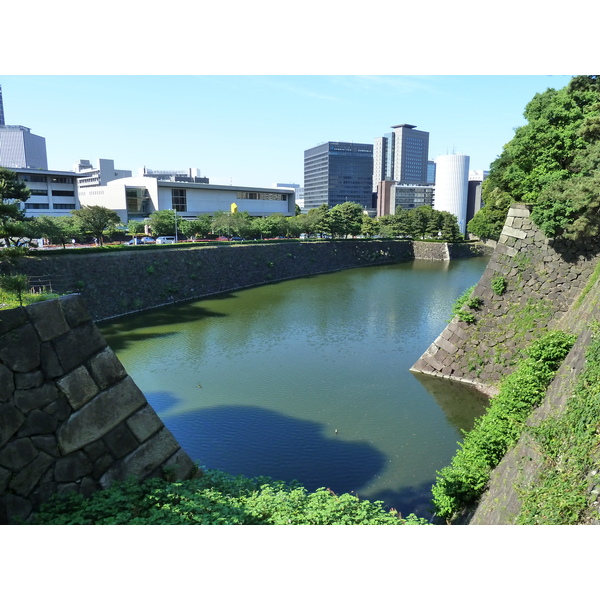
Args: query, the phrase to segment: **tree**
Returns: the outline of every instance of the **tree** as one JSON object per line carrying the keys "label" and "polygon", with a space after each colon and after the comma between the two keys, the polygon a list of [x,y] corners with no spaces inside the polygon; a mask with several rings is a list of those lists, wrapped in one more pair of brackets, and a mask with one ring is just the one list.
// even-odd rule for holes
{"label": "tree", "polygon": [[180,224],[180,229],[185,236],[189,238],[200,237],[202,238],[207,236],[212,230],[212,217],[206,213],[198,216],[193,220],[183,220]]}
{"label": "tree", "polygon": [[[487,193],[487,200],[485,206],[482,207],[467,224],[467,231],[481,239],[487,239],[498,240],[504,225],[510,205],[513,200],[512,196],[496,187]],[[483,190],[489,190],[490,185],[486,179],[483,184]]]}
{"label": "tree", "polygon": [[175,235],[176,231],[180,230],[182,218],[176,214],[174,210],[168,209],[152,212],[149,217],[150,227],[155,236],[170,236]]}
{"label": "tree", "polygon": [[363,216],[361,226],[361,234],[366,237],[370,238],[378,235],[380,230],[379,226],[379,222],[375,219],[364,213]]}
{"label": "tree", "polygon": [[[543,190],[550,186],[585,175],[582,168],[586,155],[600,138],[600,83],[597,76],[577,76],[572,79],[568,85],[559,90],[549,89],[535,96],[525,107],[524,116],[528,124],[516,129],[514,137],[505,145],[501,154],[491,165],[488,179],[484,182],[482,197],[485,207],[491,207],[480,216],[475,215],[473,225],[467,230],[479,236],[498,240],[510,204],[514,202],[536,204]],[[500,201],[491,197],[492,193],[497,196],[508,195]],[[550,213],[547,206],[544,212],[547,218]],[[559,210],[560,215],[565,218],[565,210]],[[563,225],[556,224],[559,230]]]}
{"label": "tree", "polygon": [[30,197],[30,192],[26,187],[24,183],[18,181],[16,173],[4,168],[0,168],[0,239],[3,240],[6,247],[20,245],[24,238],[28,237],[31,232],[28,226],[29,219],[25,216],[25,211],[20,208],[19,202],[24,202]]}
{"label": "tree", "polygon": [[410,210],[410,217],[412,224],[414,235],[424,239],[428,236],[436,235],[439,230],[439,222],[431,206],[425,205]]}
{"label": "tree", "polygon": [[110,233],[121,223],[118,214],[114,211],[105,207],[97,205],[83,206],[80,209],[71,211],[78,227],[82,233],[91,234],[99,241],[100,245],[103,245],[103,236]]}
{"label": "tree", "polygon": [[362,226],[363,208],[358,203],[347,202],[333,206],[329,211],[330,222],[329,227],[333,236],[347,237],[349,235],[353,236],[359,234]]}
{"label": "tree", "polygon": [[454,242],[462,238],[456,215],[453,214],[447,211],[440,211],[442,219],[441,228],[442,238],[450,242]]}
{"label": "tree", "polygon": [[67,243],[80,233],[80,231],[74,218],[65,216],[57,217],[42,216],[33,218],[33,226],[37,237],[47,238],[52,244],[60,244],[65,248]]}

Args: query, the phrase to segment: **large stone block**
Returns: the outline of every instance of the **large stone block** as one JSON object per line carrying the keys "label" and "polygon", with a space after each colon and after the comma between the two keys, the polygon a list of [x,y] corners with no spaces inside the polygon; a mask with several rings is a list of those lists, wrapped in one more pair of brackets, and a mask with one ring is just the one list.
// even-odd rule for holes
{"label": "large stone block", "polygon": [[27,497],[32,493],[43,476],[51,466],[55,459],[47,454],[40,452],[33,461],[15,475],[10,482],[9,486],[12,491],[22,496]]}
{"label": "large stone block", "polygon": [[18,471],[34,460],[38,452],[31,440],[23,438],[14,440],[5,446],[0,452],[0,465],[13,471]]}
{"label": "large stone block", "polygon": [[35,303],[27,307],[26,311],[30,319],[37,331],[39,336],[42,341],[48,341],[57,337],[67,332],[69,328],[62,311],[61,304],[58,300],[50,300],[43,302]]}
{"label": "large stone block", "polygon": [[59,421],[56,416],[47,413],[40,409],[36,409],[27,414],[27,420],[18,432],[19,437],[24,437],[36,435],[50,434],[55,431]]}
{"label": "large stone block", "polygon": [[98,387],[85,366],[81,365],[57,381],[57,385],[65,394],[70,405],[76,410],[80,408],[95,396],[99,391]]}
{"label": "large stone block", "polygon": [[20,307],[8,310],[4,310],[0,312],[0,335],[2,335],[17,328],[26,323],[27,319],[27,316],[24,308]]}
{"label": "large stone block", "polygon": [[62,449],[65,454],[75,451],[101,438],[139,408],[146,404],[146,399],[129,376],[113,386],[102,392],[71,416],[67,422],[59,429],[57,438]]}
{"label": "large stone block", "polygon": [[119,380],[126,376],[126,372],[122,364],[112,350],[108,346],[89,360],[89,368],[92,375],[99,387],[103,389],[115,383]]}
{"label": "large stone block", "polygon": [[103,488],[107,487],[114,481],[121,481],[126,479],[131,476],[139,480],[144,479],[156,469],[162,465],[181,448],[167,428],[163,428],[159,433],[140,446],[133,452],[120,461],[114,464],[103,476],[100,481]]}
{"label": "large stone block", "polygon": [[131,452],[139,446],[139,442],[129,429],[125,423],[123,422],[105,435],[103,440],[108,449],[115,458],[119,459]]}
{"label": "large stone block", "polygon": [[60,298],[60,300],[62,307],[63,313],[69,326],[73,328],[78,326],[85,322],[90,320],[90,316],[82,296],[75,294],[74,294]]}
{"label": "large stone block", "polygon": [[12,371],[4,365],[0,363],[0,402],[4,402],[10,398],[15,388],[14,380]]}
{"label": "large stone block", "polygon": [[165,425],[162,422],[154,410],[150,405],[146,405],[130,417],[127,421],[127,425],[136,437],[139,442],[143,442]]}
{"label": "large stone block", "polygon": [[54,468],[54,478],[57,483],[63,483],[74,482],[88,475],[92,472],[92,463],[83,451],[79,451],[57,459]]}
{"label": "large stone block", "polygon": [[26,414],[35,409],[48,405],[56,399],[58,395],[58,391],[56,387],[53,383],[48,382],[37,388],[21,390],[16,390],[14,393],[14,401],[16,406],[25,414]]}
{"label": "large stone block", "polygon": [[107,344],[93,322],[88,321],[53,341],[53,343],[61,365],[66,372],[78,366],[84,361],[104,348]]}
{"label": "large stone block", "polygon": [[1,336],[0,337],[0,360],[10,369],[15,372],[27,372],[38,368],[40,364],[40,342],[35,330],[31,324],[27,323]]}
{"label": "large stone block", "polygon": [[17,408],[12,405],[7,403],[7,404],[0,405],[0,448],[17,432],[25,421],[25,416]]}

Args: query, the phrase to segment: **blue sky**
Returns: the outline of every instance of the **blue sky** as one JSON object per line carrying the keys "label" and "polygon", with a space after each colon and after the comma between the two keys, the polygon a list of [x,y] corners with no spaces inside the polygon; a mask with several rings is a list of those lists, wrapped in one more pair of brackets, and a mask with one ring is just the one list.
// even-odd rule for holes
{"label": "blue sky", "polygon": [[455,152],[469,155],[471,169],[486,169],[512,137],[515,128],[525,123],[522,113],[530,98],[550,87],[558,89],[567,84],[571,76],[543,75],[400,75],[396,76],[264,75],[206,75],[184,76],[137,75],[103,76],[1,75],[6,123],[27,126],[36,134],[46,138],[49,169],[70,170],[79,159],[113,158],[117,168],[134,171],[143,166],[154,169],[184,169],[196,166],[212,183],[263,186],[279,182],[303,184],[303,151],[324,141],[370,142],[389,131],[392,124],[409,123],[430,133],[430,158]]}

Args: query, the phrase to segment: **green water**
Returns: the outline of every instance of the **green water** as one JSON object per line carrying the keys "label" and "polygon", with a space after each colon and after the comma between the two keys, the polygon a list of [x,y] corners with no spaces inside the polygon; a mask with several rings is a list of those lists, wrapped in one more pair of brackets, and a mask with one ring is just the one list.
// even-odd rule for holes
{"label": "green water", "polygon": [[266,475],[285,480],[296,479],[309,489],[328,487],[337,493],[354,492],[362,498],[378,499],[406,514],[413,511],[428,516],[430,491],[437,470],[448,464],[461,438],[461,428],[469,428],[484,406],[483,400],[468,388],[437,380],[426,387],[408,370],[445,327],[454,299],[479,280],[487,262],[486,257],[445,262],[424,261],[357,269],[272,284],[113,320],[100,328],[125,367],[184,449],[203,466],[251,476]]}

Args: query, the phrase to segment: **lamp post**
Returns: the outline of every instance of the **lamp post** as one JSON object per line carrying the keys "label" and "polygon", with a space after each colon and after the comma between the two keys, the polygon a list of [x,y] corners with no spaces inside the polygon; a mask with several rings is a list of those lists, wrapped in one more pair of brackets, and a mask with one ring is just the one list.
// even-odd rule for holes
{"label": "lamp post", "polygon": [[175,220],[175,243],[178,243],[178,238],[177,219],[177,211],[176,209],[172,209],[174,210]]}

